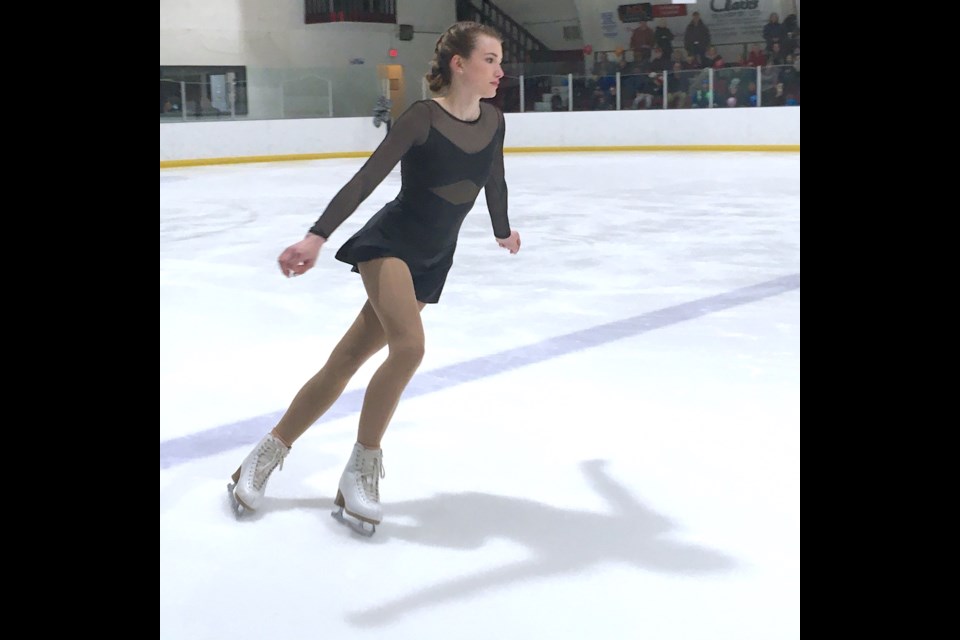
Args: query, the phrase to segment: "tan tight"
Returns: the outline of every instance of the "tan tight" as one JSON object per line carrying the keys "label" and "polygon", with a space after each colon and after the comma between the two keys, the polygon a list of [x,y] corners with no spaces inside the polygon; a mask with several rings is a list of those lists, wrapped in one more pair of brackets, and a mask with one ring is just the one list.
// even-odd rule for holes
{"label": "tan tight", "polygon": [[334,349],[323,367],[298,392],[285,414],[273,430],[273,434],[289,446],[325,413],[342,393],[349,381],[365,362],[385,345],[389,347],[388,356],[374,374],[366,390],[360,415],[357,441],[367,448],[379,448],[381,440],[403,392],[421,362],[424,351],[424,333],[420,313],[425,304],[416,300],[412,278],[406,263],[396,258],[381,258],[361,263],[359,269],[368,298],[355,321]]}

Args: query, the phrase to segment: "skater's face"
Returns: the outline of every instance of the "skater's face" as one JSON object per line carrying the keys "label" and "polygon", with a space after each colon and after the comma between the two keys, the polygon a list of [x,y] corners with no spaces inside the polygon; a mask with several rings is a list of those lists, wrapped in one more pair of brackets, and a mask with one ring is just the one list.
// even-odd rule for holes
{"label": "skater's face", "polygon": [[474,49],[466,59],[455,55],[453,62],[454,74],[463,89],[482,98],[491,98],[495,96],[500,80],[504,74],[501,67],[502,55],[502,45],[498,39],[480,33],[476,39]]}

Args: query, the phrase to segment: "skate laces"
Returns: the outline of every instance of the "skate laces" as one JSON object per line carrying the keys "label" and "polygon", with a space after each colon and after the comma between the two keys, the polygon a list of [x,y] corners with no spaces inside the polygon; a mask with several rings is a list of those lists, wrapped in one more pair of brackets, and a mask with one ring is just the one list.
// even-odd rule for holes
{"label": "skate laces", "polygon": [[379,502],[380,498],[379,493],[379,479],[385,477],[385,469],[380,455],[373,456],[361,456],[361,463],[360,476],[362,487],[367,498],[375,502]]}
{"label": "skate laces", "polygon": [[253,481],[254,487],[257,491],[261,490],[272,473],[278,467],[282,470],[285,452],[282,446],[272,440],[266,440],[261,447],[255,464]]}

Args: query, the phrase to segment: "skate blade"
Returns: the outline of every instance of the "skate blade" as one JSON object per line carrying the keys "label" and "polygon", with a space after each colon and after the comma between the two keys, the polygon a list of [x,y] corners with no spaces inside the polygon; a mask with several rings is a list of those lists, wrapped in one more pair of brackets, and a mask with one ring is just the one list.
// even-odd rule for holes
{"label": "skate blade", "polygon": [[250,510],[245,507],[245,505],[236,498],[234,491],[236,485],[232,482],[227,484],[227,489],[231,505],[231,508],[236,518],[240,518]]}
{"label": "skate blade", "polygon": [[372,537],[376,530],[376,525],[372,523],[368,523],[364,521],[356,520],[344,514],[344,508],[340,507],[338,510],[331,513],[331,517],[352,529],[355,532],[365,537]]}

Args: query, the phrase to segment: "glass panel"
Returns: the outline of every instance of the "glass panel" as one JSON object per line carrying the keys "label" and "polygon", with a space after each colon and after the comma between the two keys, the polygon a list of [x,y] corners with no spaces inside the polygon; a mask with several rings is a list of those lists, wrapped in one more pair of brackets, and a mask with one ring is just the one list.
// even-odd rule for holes
{"label": "glass panel", "polygon": [[383,89],[375,67],[355,65],[349,67],[292,69],[243,68],[243,73],[219,73],[215,70],[198,68],[190,73],[169,73],[166,78],[162,67],[160,81],[161,103],[161,122],[207,119],[283,119],[333,117],[369,117]]}
{"label": "glass panel", "polygon": [[498,106],[503,112],[515,113],[520,111],[520,82],[518,77],[505,75],[501,78],[496,97],[488,101]]}
{"label": "glass panel", "polygon": [[247,114],[247,106],[243,90],[246,80],[246,68],[241,66],[223,67],[179,66],[181,67],[160,67],[160,110],[161,120],[181,120],[185,118],[211,118],[230,117]]}
{"label": "glass panel", "polygon": [[542,112],[569,111],[569,80],[568,75],[550,74],[548,75],[532,75],[524,78],[526,107],[526,111]]}
{"label": "glass panel", "polygon": [[[660,60],[635,60],[630,52],[598,52],[589,71],[571,62],[506,65],[496,98],[489,100],[506,112],[570,111],[570,79],[572,75],[573,111],[616,110],[618,101],[621,110],[738,107],[800,105],[800,65],[789,56],[790,64],[715,68],[711,77],[710,69],[685,69],[677,62],[669,72],[662,72],[663,64]],[[160,67],[160,122],[177,122],[216,119],[283,119],[336,117],[369,117],[385,88],[374,65],[352,65],[347,67],[294,69],[231,67]],[[408,88],[408,104],[421,97]],[[521,72],[524,104],[521,110]],[[617,93],[617,72],[620,76],[620,89]]]}

